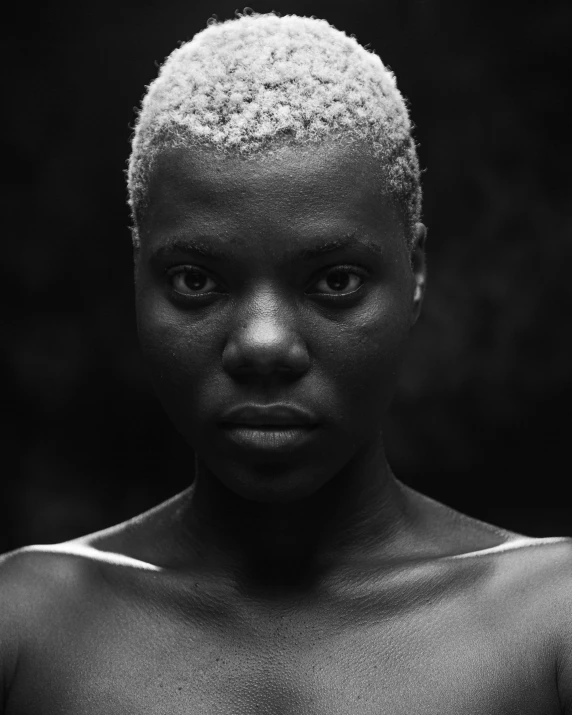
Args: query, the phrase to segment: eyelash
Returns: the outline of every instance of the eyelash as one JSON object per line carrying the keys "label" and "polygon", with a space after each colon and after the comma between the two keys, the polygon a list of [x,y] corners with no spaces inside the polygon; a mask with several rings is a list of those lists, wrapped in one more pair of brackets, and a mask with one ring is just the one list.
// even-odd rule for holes
{"label": "eyelash", "polygon": [[[328,268],[322,273],[320,278],[313,280],[310,285],[315,285],[329,276],[335,273],[343,273],[358,276],[361,281],[360,285],[354,290],[347,293],[326,293],[316,292],[306,293],[307,295],[325,297],[329,299],[339,300],[355,294],[363,287],[365,279],[369,276],[368,272],[358,266],[352,265],[335,265]],[[196,272],[206,279],[215,282],[204,269],[194,265],[184,265],[167,269],[166,272],[173,295],[180,299],[194,301],[203,299],[218,294],[224,293],[224,291],[211,290],[204,293],[184,293],[176,289],[173,284],[173,279],[179,275],[183,276],[187,273]]]}
{"label": "eyelash", "polygon": [[172,291],[175,295],[184,299],[194,300],[209,296],[215,293],[220,293],[220,291],[214,291],[212,290],[205,293],[184,293],[181,291],[176,290],[173,284],[174,280],[177,276],[184,276],[189,273],[195,272],[203,277],[216,283],[213,278],[210,277],[207,272],[197,266],[191,265],[186,265],[168,269],[166,271]]}
{"label": "eyelash", "polygon": [[321,275],[321,277],[313,281],[311,285],[315,285],[323,280],[327,280],[328,277],[335,273],[339,273],[357,276],[359,277],[361,281],[359,286],[355,289],[346,293],[325,293],[317,292],[307,293],[307,295],[325,297],[329,299],[337,299],[337,300],[354,295],[362,288],[366,279],[369,275],[369,273],[360,267],[352,265],[336,265],[328,268]]}

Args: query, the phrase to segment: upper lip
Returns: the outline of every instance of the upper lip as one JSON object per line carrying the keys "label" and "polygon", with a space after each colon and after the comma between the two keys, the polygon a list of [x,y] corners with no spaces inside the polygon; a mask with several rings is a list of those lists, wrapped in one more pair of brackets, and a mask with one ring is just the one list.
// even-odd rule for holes
{"label": "upper lip", "polygon": [[222,422],[251,425],[307,425],[316,424],[316,419],[307,411],[297,406],[284,404],[262,405],[255,405],[251,404],[236,406],[225,412],[221,420]]}

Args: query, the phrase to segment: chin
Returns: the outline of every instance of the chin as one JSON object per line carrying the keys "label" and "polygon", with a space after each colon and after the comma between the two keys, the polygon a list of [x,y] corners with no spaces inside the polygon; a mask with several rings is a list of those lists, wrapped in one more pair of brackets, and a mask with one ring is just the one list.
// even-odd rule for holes
{"label": "chin", "polygon": [[297,469],[289,465],[264,464],[253,466],[239,466],[235,464],[222,469],[207,467],[213,477],[223,484],[227,489],[243,499],[253,502],[263,503],[286,504],[304,500],[313,496],[328,482],[332,475],[325,473],[323,469],[317,470],[306,467]]}

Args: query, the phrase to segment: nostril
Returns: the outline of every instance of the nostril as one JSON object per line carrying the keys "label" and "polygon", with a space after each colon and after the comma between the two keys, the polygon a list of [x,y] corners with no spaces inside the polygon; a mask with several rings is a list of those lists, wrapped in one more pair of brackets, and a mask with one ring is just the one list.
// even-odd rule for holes
{"label": "nostril", "polygon": [[239,330],[230,335],[229,339],[223,350],[222,361],[224,369],[230,374],[245,375],[249,374],[267,376],[273,373],[294,375],[304,373],[309,368],[309,356],[307,348],[301,337],[292,331],[281,329],[261,330],[259,325],[257,330]]}

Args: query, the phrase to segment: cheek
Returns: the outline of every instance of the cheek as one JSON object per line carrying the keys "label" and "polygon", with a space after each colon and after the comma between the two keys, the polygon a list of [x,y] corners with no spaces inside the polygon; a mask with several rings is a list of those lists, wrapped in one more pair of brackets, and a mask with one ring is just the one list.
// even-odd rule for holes
{"label": "cheek", "polygon": [[163,401],[167,400],[171,403],[178,401],[187,402],[194,394],[198,383],[205,380],[207,373],[218,364],[217,355],[218,342],[216,325],[211,321],[192,321],[169,310],[142,301],[138,304],[137,315],[137,324],[139,341],[156,390]]}
{"label": "cheek", "polygon": [[220,391],[220,354],[217,350],[218,346],[217,333],[212,324],[205,321],[191,321],[185,316],[173,315],[172,311],[162,311],[152,307],[147,309],[142,306],[138,311],[138,335],[155,393],[172,424],[192,448],[196,448],[197,434],[201,434],[209,417],[209,406],[212,396]]}
{"label": "cheek", "polygon": [[323,336],[322,344],[327,346],[318,362],[330,390],[345,406],[348,416],[351,412],[354,418],[365,422],[379,419],[389,405],[397,383],[398,370],[402,360],[410,328],[407,318],[400,303],[396,302],[392,311],[388,305],[383,311],[373,309],[362,315],[359,320],[348,324],[336,326],[336,331]]}

